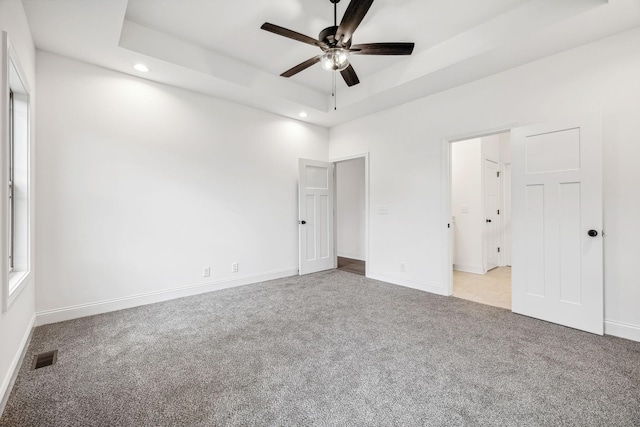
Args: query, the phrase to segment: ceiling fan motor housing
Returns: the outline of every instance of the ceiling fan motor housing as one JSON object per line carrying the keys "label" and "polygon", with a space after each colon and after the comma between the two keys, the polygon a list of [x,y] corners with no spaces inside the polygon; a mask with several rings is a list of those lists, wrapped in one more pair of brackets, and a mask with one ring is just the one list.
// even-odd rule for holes
{"label": "ceiling fan motor housing", "polygon": [[[337,47],[339,40],[336,40],[335,36],[338,30],[338,26],[332,26],[326,28],[320,32],[318,39],[331,47]],[[339,47],[346,48],[344,49],[349,49],[351,45],[351,39],[345,44],[341,43]]]}

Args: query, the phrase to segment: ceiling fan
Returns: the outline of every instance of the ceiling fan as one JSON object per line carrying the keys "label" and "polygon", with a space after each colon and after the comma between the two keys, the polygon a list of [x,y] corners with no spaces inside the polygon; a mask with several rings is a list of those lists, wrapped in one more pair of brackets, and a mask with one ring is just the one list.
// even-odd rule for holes
{"label": "ceiling fan", "polygon": [[263,23],[261,29],[305,43],[319,47],[323,53],[307,60],[282,73],[282,77],[290,77],[321,61],[322,67],[330,71],[339,71],[348,86],[353,86],[359,83],[358,77],[353,67],[350,63],[350,55],[410,55],[414,47],[414,43],[401,42],[360,44],[352,45],[352,38],[353,34],[365,16],[374,0],[351,0],[339,25],[337,23],[337,4],[341,0],[329,0],[334,6],[334,25],[321,31],[317,39],[293,31],[270,23]]}

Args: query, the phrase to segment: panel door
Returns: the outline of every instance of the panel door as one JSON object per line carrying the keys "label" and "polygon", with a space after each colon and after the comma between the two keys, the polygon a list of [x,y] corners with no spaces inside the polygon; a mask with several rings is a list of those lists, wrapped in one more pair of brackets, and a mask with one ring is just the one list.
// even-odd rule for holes
{"label": "panel door", "polygon": [[512,304],[514,312],[598,334],[603,334],[603,249],[602,226],[602,147],[599,115],[591,115],[576,119],[525,127],[513,131],[512,186],[512,257],[513,267]]}
{"label": "panel door", "polygon": [[303,159],[299,159],[299,274],[302,275],[335,268],[334,223],[334,164],[326,162]]}
{"label": "panel door", "polygon": [[485,271],[488,271],[498,266],[500,261],[499,256],[499,251],[501,236],[501,225],[499,213],[500,205],[500,188],[499,165],[491,160],[485,160],[484,171],[484,208],[485,212],[484,235],[484,249]]}

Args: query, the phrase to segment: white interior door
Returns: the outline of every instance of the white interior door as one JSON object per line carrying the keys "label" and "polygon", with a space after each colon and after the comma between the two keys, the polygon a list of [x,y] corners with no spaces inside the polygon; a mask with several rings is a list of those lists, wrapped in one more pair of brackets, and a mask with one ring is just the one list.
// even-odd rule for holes
{"label": "white interior door", "polygon": [[303,159],[299,159],[299,274],[302,275],[335,268],[334,229],[334,164],[326,162]]}
{"label": "white interior door", "polygon": [[512,180],[511,163],[504,164],[503,185],[503,197],[504,203],[502,215],[502,234],[503,242],[501,252],[504,257],[504,262],[506,266],[512,266],[511,255],[511,214],[512,210],[511,205],[511,186]]}
{"label": "white interior door", "polygon": [[512,286],[512,304],[514,312],[603,335],[603,251],[602,228],[602,147],[599,115],[589,115],[581,118],[521,128],[513,131],[512,184],[512,259],[513,263]]}
{"label": "white interior door", "polygon": [[484,207],[485,213],[484,236],[484,248],[485,272],[497,267],[500,261],[500,231],[501,226],[499,213],[500,207],[500,186],[499,165],[491,160],[486,159],[484,166]]}

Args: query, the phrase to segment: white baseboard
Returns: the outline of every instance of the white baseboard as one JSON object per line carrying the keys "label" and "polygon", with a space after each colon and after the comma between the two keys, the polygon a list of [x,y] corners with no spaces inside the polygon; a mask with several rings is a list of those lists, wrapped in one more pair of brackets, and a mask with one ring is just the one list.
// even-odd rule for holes
{"label": "white baseboard", "polygon": [[36,321],[35,313],[32,317],[28,327],[20,343],[20,345],[11,363],[9,371],[0,386],[0,416],[2,415],[11,391],[17,377],[30,341]]}
{"label": "white baseboard", "polygon": [[224,279],[207,283],[142,294],[135,295],[103,301],[43,311],[36,313],[36,325],[43,325],[114,311],[160,302],[178,298],[200,294],[223,289],[240,286],[297,275],[298,268],[249,275],[230,279]]}
{"label": "white baseboard", "polygon": [[364,255],[346,252],[338,251],[336,256],[340,257],[352,259],[356,260],[365,261],[365,257]]}
{"label": "white baseboard", "polygon": [[471,273],[476,274],[485,274],[484,269],[481,267],[468,266],[464,265],[454,264],[453,266],[453,270]]}
{"label": "white baseboard", "polygon": [[430,282],[416,280],[398,275],[376,271],[367,271],[367,277],[376,280],[424,291],[440,295],[447,295],[446,287],[442,284],[438,284]]}
{"label": "white baseboard", "polygon": [[635,341],[640,342],[640,326],[623,323],[609,320],[605,320],[604,325],[604,331],[606,335],[610,335]]}

